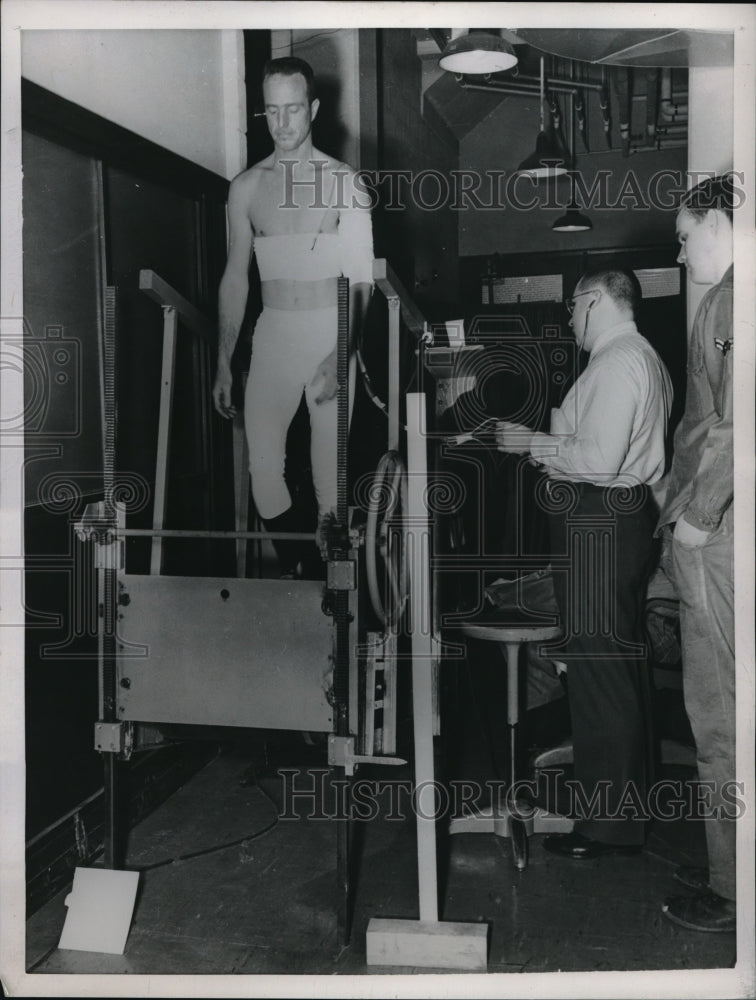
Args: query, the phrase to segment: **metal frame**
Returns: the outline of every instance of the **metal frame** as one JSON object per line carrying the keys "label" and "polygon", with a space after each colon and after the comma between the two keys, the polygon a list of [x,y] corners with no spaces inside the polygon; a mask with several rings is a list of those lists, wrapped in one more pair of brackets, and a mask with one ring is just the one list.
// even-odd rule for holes
{"label": "metal frame", "polygon": [[[236,531],[174,530],[164,528],[175,358],[180,318],[187,331],[211,343],[211,325],[192,305],[151,270],[140,271],[140,286],[163,310],[163,343],[153,526],[149,529],[126,528],[125,509],[114,501],[115,429],[115,289],[108,289],[104,339],[105,501],[89,506],[76,528],[79,537],[93,543],[101,617],[99,640],[100,717],[95,727],[95,748],[103,754],[107,810],[105,867],[116,868],[123,864],[125,840],[120,808],[122,763],[136,751],[162,743],[161,727],[189,726],[298,729],[329,732],[329,765],[348,778],[360,763],[404,764],[395,755],[396,668],[394,635],[372,641],[373,656],[363,656],[358,581],[364,534],[347,526],[346,459],[348,424],[348,281],[339,278],[339,464],[340,472],[338,521],[330,535],[327,581],[333,624],[322,614],[320,582],[161,576],[164,538],[234,539],[237,543],[237,569],[244,570],[246,542],[266,538],[311,539],[313,535],[243,530],[248,494],[244,430],[235,427]],[[345,944],[349,939],[353,888],[349,811],[337,824],[337,863],[340,891],[339,924]],[[124,557],[126,538],[151,538],[150,575],[127,574]],[[399,311],[391,325],[393,433],[398,443]],[[268,699],[254,696],[255,679],[268,681],[273,672],[278,686]],[[297,619],[300,625],[286,633],[268,628],[270,621]],[[323,670],[313,672],[313,650],[322,652]],[[374,724],[379,710],[384,718],[381,730]],[[254,605],[266,606],[255,622]],[[332,673],[332,687],[324,678]]]}
{"label": "metal frame", "polygon": [[[165,487],[169,454],[173,367],[179,316],[199,336],[207,335],[206,324],[191,306],[151,272],[142,272],[139,285],[160,304],[164,314],[164,340],[154,519],[151,530],[126,529],[123,507],[116,507],[112,496],[115,406],[113,387],[114,297],[110,297],[110,336],[106,340],[106,397],[110,451],[106,446],[106,502],[87,510],[79,531],[96,543],[103,610],[101,638],[101,714],[94,739],[105,760],[108,809],[107,866],[116,868],[122,859],[118,802],[120,762],[140,747],[139,726],[146,725],[154,742],[156,723],[229,724],[222,700],[219,712],[202,695],[208,649],[192,650],[192,638],[220,623],[227,631],[246,625],[244,617],[223,607],[237,591],[248,597],[279,582],[283,600],[306,581],[229,580],[159,577],[164,537],[233,537],[239,542],[266,536],[255,531],[213,532],[172,531],[163,527]],[[431,529],[426,502],[428,473],[424,393],[407,394],[407,509],[403,514],[409,571],[415,783],[421,799],[416,810],[420,921],[370,921],[366,937],[369,964],[404,964],[486,969],[487,925],[439,922],[435,803],[426,801],[434,786],[434,735],[438,730],[437,684],[440,649],[430,570]],[[334,685],[329,711],[329,764],[350,778],[361,763],[405,764],[392,755],[396,729],[390,718],[382,733],[364,714],[395,707],[395,683],[400,616],[384,633],[372,633],[362,648],[358,562],[363,538],[359,529],[350,528],[346,497],[348,282],[339,278],[340,410],[339,439],[340,466],[338,515],[329,536],[328,584],[334,620]],[[400,317],[422,344],[429,342],[428,327],[385,261],[375,261],[375,284],[389,298],[389,447],[397,451],[401,443],[399,365]],[[349,941],[353,888],[349,809],[337,823],[338,919],[344,942]],[[229,644],[228,674],[250,688],[256,668],[269,674],[271,654],[256,665],[246,651],[255,638],[244,632]],[[126,573],[123,558],[126,537],[152,537],[151,574],[140,578]],[[198,710],[164,719],[173,684],[200,686],[199,698],[188,700]],[[143,605],[180,621],[172,628],[150,630],[146,642],[140,642],[139,629],[145,633]],[[191,633],[189,644],[181,644],[181,614],[188,604],[201,622],[183,627]],[[162,678],[162,703],[158,695],[158,671],[171,671],[177,651],[182,662],[174,675]],[[230,725],[261,725],[262,718],[233,716]],[[136,680],[146,649],[151,646],[153,664]],[[354,718],[355,683],[362,676],[362,685]],[[213,597],[207,619],[196,609]],[[145,710],[152,684],[153,708]],[[291,718],[280,728],[292,728]],[[303,728],[313,727],[309,716]],[[382,687],[375,683],[382,671]],[[230,696],[238,702],[238,688]]]}

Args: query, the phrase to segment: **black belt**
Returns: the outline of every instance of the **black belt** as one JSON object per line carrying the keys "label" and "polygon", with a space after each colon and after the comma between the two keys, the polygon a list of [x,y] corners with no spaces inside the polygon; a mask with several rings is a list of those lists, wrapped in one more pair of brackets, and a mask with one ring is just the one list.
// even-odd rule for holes
{"label": "black belt", "polygon": [[548,478],[545,487],[547,495],[551,496],[552,492],[556,492],[565,487],[571,491],[576,491],[579,495],[586,494],[599,494],[603,495],[615,491],[620,492],[629,499],[630,496],[636,495],[641,496],[648,490],[647,484],[638,484],[634,486],[616,485],[603,486],[585,481],[575,481]]}

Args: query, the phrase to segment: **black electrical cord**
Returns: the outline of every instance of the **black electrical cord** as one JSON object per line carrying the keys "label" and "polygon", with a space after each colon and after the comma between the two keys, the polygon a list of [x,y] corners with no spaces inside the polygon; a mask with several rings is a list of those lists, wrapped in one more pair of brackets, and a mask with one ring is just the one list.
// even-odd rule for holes
{"label": "black electrical cord", "polygon": [[[388,404],[378,396],[373,387],[370,376],[359,348],[358,346],[355,353],[362,380],[363,386],[371,402],[388,418],[389,414],[388,408]],[[410,392],[412,388],[417,382],[417,372],[413,370],[412,376],[404,389],[404,395]],[[402,424],[402,429],[406,431],[406,424]]]}
{"label": "black electrical cord", "polygon": [[273,799],[258,783],[256,786],[260,792],[271,804],[275,811],[274,818],[268,825],[257,831],[234,840],[199,850],[180,855],[147,865],[131,869],[141,873],[150,871],[176,863],[195,859],[238,846],[259,838],[274,828],[278,823],[279,819],[278,806]]}
{"label": "black electrical cord", "polygon": [[[259,838],[271,830],[279,823],[279,806],[274,800],[257,782],[256,786],[261,793],[272,805],[275,811],[275,817],[271,822],[260,830],[235,840],[196,851],[166,859],[141,867],[128,869],[142,873],[183,861],[191,860],[237,846],[241,845]],[[52,946],[36,961],[27,970],[27,974],[33,974],[58,948],[58,943]],[[101,850],[95,857],[101,856],[103,852]]]}

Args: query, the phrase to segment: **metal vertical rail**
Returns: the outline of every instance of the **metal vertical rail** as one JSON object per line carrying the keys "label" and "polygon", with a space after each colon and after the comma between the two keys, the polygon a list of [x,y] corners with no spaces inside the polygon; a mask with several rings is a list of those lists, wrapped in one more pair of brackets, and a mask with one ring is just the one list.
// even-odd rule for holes
{"label": "metal vertical rail", "polygon": [[[349,413],[349,280],[340,276],[337,289],[338,321],[337,365],[338,390],[337,407],[337,502],[336,517],[339,530],[346,536],[348,528],[348,487],[347,472]],[[340,588],[333,593],[335,640],[334,675],[333,686],[336,736],[346,738],[349,734],[349,720],[348,715],[349,695],[348,686],[350,653],[349,592]],[[349,820],[351,784],[344,769],[338,768],[346,782],[344,801],[345,814],[337,817],[337,867],[339,892],[338,923],[339,934],[344,944],[348,943],[351,930],[351,870],[350,843],[351,825]]]}
{"label": "metal vertical rail", "polygon": [[[348,482],[347,475],[349,408],[349,283],[347,278],[338,278],[338,332],[337,365],[338,390],[337,407],[337,501],[336,518],[339,526],[345,533],[348,527]],[[348,736],[348,663],[349,659],[348,638],[348,593],[338,589],[334,596],[337,650],[334,674],[334,696],[337,712],[337,736]]]}
{"label": "metal vertical rail", "polygon": [[[104,410],[105,427],[103,477],[104,495],[103,512],[106,531],[112,540],[116,527],[116,514],[114,492],[116,449],[116,416],[115,356],[116,300],[115,288],[107,287],[105,291],[105,320],[103,332]],[[108,560],[98,571],[98,600],[101,623],[98,642],[101,667],[100,690],[100,718],[107,723],[117,721],[116,635],[117,607],[117,568]],[[120,762],[115,752],[105,752],[104,757],[104,797],[106,816],[104,865],[108,868],[117,868],[120,861],[120,851],[118,813]],[[112,545],[99,546],[100,552],[112,552]]]}
{"label": "metal vertical rail", "polygon": [[388,390],[389,399],[388,410],[388,451],[399,451],[400,413],[399,384],[400,348],[400,300],[397,296],[393,296],[388,299],[389,315],[389,357]]}

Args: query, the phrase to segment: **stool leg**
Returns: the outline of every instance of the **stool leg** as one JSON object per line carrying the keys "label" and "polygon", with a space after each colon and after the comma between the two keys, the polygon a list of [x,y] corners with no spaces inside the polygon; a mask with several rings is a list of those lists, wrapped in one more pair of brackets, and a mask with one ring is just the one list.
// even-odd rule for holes
{"label": "stool leg", "polygon": [[519,642],[507,642],[506,646],[507,664],[507,683],[508,695],[507,714],[510,742],[510,793],[508,797],[509,826],[513,860],[517,870],[524,870],[528,863],[528,843],[527,828],[523,820],[518,815],[517,803],[512,793],[517,781],[517,740],[519,717]]}
{"label": "stool leg", "polygon": [[506,646],[507,668],[507,719],[509,731],[510,753],[510,785],[514,785],[517,779],[516,768],[517,727],[519,722],[519,650],[520,644],[516,642],[508,642]]}

